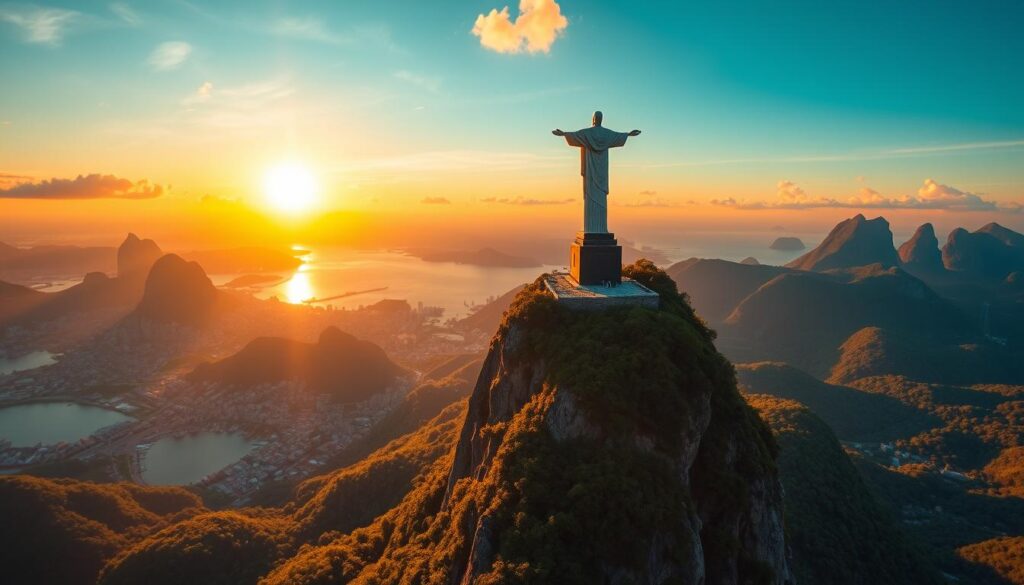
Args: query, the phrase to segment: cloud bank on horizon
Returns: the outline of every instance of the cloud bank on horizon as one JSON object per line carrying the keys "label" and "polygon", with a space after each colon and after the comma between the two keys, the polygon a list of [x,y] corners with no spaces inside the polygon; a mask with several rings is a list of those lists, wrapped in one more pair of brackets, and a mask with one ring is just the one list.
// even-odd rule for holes
{"label": "cloud bank on horizon", "polygon": [[480,39],[481,46],[499,53],[520,53],[524,51],[531,53],[548,53],[555,40],[568,26],[568,20],[562,15],[560,5],[554,0],[521,0],[519,6],[519,15],[512,21],[507,5],[500,11],[493,9],[487,15],[479,14],[471,32]]}
{"label": "cloud bank on horizon", "polygon": [[732,198],[711,200],[712,205],[744,210],[796,210],[826,208],[935,210],[971,212],[978,211],[1019,213],[1024,207],[1020,203],[1003,203],[987,200],[976,194],[963,191],[948,185],[941,184],[930,178],[925,180],[916,195],[907,195],[888,197],[869,187],[862,187],[857,195],[844,199],[810,196],[794,182],[787,180],[780,180],[777,185],[777,199],[773,201],[749,201]]}
{"label": "cloud bank on horizon", "polygon": [[12,187],[0,189],[0,198],[19,199],[150,199],[161,196],[164,190],[161,185],[151,184],[145,179],[136,182],[111,175],[94,174],[79,175],[74,179],[53,178],[34,183],[30,182],[18,184]]}

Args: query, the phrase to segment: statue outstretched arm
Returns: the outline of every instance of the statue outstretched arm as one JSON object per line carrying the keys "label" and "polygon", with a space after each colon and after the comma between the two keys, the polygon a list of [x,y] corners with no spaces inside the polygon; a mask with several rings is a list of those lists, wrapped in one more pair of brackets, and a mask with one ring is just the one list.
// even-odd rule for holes
{"label": "statue outstretched arm", "polygon": [[641,134],[641,131],[637,129],[634,129],[627,134],[632,137],[633,137],[637,136]]}
{"label": "statue outstretched arm", "polygon": [[569,146],[578,147],[584,146],[582,142],[578,138],[575,132],[566,132],[560,129],[556,129],[551,132],[556,136],[564,137],[566,141]]}

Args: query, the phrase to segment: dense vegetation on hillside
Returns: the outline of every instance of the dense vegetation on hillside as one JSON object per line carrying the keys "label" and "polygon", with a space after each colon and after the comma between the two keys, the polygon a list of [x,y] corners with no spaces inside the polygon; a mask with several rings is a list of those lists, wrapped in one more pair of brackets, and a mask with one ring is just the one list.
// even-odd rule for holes
{"label": "dense vegetation on hillside", "polygon": [[897,470],[881,466],[863,457],[857,456],[852,459],[871,488],[901,519],[906,530],[921,543],[932,562],[944,572],[956,576],[962,584],[983,585],[1002,582],[990,568],[965,561],[956,551],[962,547],[983,541],[1008,535],[1019,535],[1024,522],[1024,500],[990,495],[980,492],[972,482],[942,477],[929,471],[920,465],[903,465]]}
{"label": "dense vegetation on hillside", "polygon": [[752,393],[767,394],[780,398],[794,400],[806,406],[829,425],[835,434],[843,440],[879,442],[910,437],[939,425],[941,420],[894,398],[820,381],[792,366],[775,362],[737,365],[737,377],[743,389]]}
{"label": "dense vegetation on hillside", "polygon": [[903,534],[891,514],[872,495],[827,425],[799,403],[764,395],[751,395],[746,398],[767,419],[780,444],[779,466],[786,498],[787,543],[793,550],[795,575],[798,583],[830,584],[889,583],[914,584],[931,584],[944,582]]}
{"label": "dense vegetation on hillside", "polygon": [[146,538],[121,553],[105,567],[98,582],[102,585],[179,585],[183,583],[200,583],[212,585],[230,585],[253,583],[292,547],[287,534],[288,523],[284,518],[271,516],[259,517],[251,511],[245,514],[236,512],[217,512],[199,515],[171,526]]}
{"label": "dense vegetation on hillside", "polygon": [[[657,312],[636,308],[588,314],[567,312],[533,284],[517,298],[498,334],[483,372],[501,371],[498,378],[486,380],[475,392],[456,455],[440,458],[402,503],[366,527],[304,551],[274,571],[267,583],[394,582],[444,583],[459,579],[464,566],[479,583],[594,583],[613,573],[626,580],[638,578],[656,562],[669,580],[682,567],[697,567],[686,555],[693,538],[702,538],[708,582],[728,581],[738,566],[740,582],[771,582],[773,569],[754,557],[742,520],[752,505],[767,505],[763,490],[772,490],[774,443],[767,428],[734,390],[731,369],[709,343],[711,336],[667,278],[652,267],[640,265],[628,273],[663,294],[663,310]],[[695,459],[691,494],[680,481],[673,461],[685,448]],[[680,429],[681,421],[691,420],[701,395],[712,398],[711,420],[688,430]],[[480,444],[488,461],[477,474],[462,453]],[[704,435],[699,452],[669,429]],[[693,513],[704,519],[702,534],[688,532]],[[480,408],[489,403],[492,423],[480,427]],[[500,388],[493,402],[486,395],[494,383]],[[759,508],[768,517],[772,508]]]}
{"label": "dense vegetation on hillside", "polygon": [[958,552],[963,558],[974,563],[990,567],[1003,578],[1015,585],[1024,585],[1024,535],[1015,537],[1000,537],[980,542],[960,548]]}
{"label": "dense vegetation on hillside", "polygon": [[961,470],[980,470],[1004,449],[1024,445],[1024,387],[982,385],[966,387],[918,382],[899,376],[876,376],[855,381],[852,385],[863,391],[881,394],[898,399],[904,404],[929,413],[942,422],[939,426],[897,442],[897,446],[918,454],[941,465],[949,464]]}
{"label": "dense vegetation on hillside", "polygon": [[203,510],[199,497],[183,489],[142,487],[132,484],[96,484],[71,480],[53,480],[23,476],[0,476],[0,516],[3,526],[0,530],[0,564],[3,568],[4,582],[12,584],[60,583],[69,585],[94,583],[101,567],[121,549],[154,529],[188,517]]}

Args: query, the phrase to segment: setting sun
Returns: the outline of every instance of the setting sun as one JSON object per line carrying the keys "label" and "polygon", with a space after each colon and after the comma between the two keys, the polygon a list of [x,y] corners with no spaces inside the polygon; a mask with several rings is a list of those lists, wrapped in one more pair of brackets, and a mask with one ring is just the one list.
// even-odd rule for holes
{"label": "setting sun", "polygon": [[263,187],[268,204],[276,210],[292,214],[300,214],[309,212],[316,205],[317,195],[317,185],[315,177],[307,167],[296,163],[281,163],[269,169],[266,173],[264,178]]}

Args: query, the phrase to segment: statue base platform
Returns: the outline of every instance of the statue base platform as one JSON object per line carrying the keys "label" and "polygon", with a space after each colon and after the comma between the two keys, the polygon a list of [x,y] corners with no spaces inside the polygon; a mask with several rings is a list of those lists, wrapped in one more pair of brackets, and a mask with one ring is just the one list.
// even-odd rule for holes
{"label": "statue base platform", "polygon": [[612,233],[592,233],[578,232],[575,240],[570,246],[570,275],[579,283],[583,285],[598,285],[617,284],[621,282],[622,250]]}
{"label": "statue base platform", "polygon": [[631,279],[620,277],[620,283],[611,285],[582,285],[569,274],[556,272],[545,276],[544,281],[546,288],[558,302],[572,309],[587,310],[595,310],[623,306],[639,306],[652,309],[659,309],[661,299],[657,293]]}

